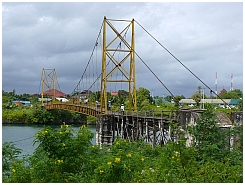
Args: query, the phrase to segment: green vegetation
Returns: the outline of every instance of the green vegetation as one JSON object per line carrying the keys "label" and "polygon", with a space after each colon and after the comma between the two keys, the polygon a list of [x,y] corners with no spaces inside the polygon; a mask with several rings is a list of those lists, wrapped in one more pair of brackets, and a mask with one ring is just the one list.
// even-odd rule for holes
{"label": "green vegetation", "polygon": [[[137,111],[141,111],[164,110],[174,110],[178,109],[178,107],[170,103],[171,101],[171,96],[170,98],[170,102],[164,102],[162,97],[157,97],[158,101],[156,102],[152,99],[154,98],[150,96],[150,92],[149,90],[142,87],[141,87],[136,91],[137,105]],[[118,92],[118,96],[114,96],[109,93],[108,91],[107,96],[108,101],[111,101],[112,105],[111,110],[116,112],[120,112],[120,105],[123,104],[124,104],[125,108],[125,111],[127,111],[129,106],[128,103],[128,92],[124,90],[119,90]],[[99,101],[100,99],[100,92],[94,92],[89,95],[89,100],[92,102]]]}
{"label": "green vegetation", "polygon": [[[2,91],[3,94],[2,99],[3,104],[2,105],[2,119],[3,123],[13,123],[36,124],[61,124],[62,122],[83,124],[90,123],[96,123],[96,118],[65,110],[56,110],[48,111],[42,108],[37,96],[31,96],[27,94],[17,95],[13,89],[13,92],[9,92]],[[173,104],[158,101],[157,104],[159,105],[158,108],[150,95],[150,91],[146,89],[141,87],[137,92],[137,101],[138,111],[163,110],[171,110],[178,109]],[[124,90],[118,90],[118,96],[112,96],[108,91],[107,96],[109,101],[110,100],[112,104],[111,110],[116,112],[120,110],[120,106],[122,103],[125,104],[125,110],[129,109],[128,108],[128,92]],[[24,106],[17,106],[11,103],[14,100],[22,100],[27,101],[25,100],[31,101],[32,107]],[[89,104],[99,100],[100,96],[100,92],[94,92],[89,95]]]}
{"label": "green vegetation", "polygon": [[35,124],[61,124],[62,122],[71,123],[81,123],[86,124],[86,119],[88,118],[84,115],[70,111],[62,110],[56,110],[48,111],[40,106],[33,107],[23,106],[13,106],[10,108],[3,108],[2,111],[2,117],[3,123],[14,123]]}
{"label": "green vegetation", "polygon": [[[26,94],[19,95],[15,94],[15,90],[13,90],[13,92],[8,93],[4,91],[2,91],[3,96],[2,97],[2,122],[5,123],[12,123],[35,124],[61,124],[62,122],[71,123],[86,124],[87,122],[87,117],[88,116],[77,113],[71,111],[61,110],[56,110],[48,111],[42,107],[40,102],[38,102],[38,97],[36,96],[31,97],[30,95]],[[18,106],[12,103],[13,100],[15,100],[30,101],[32,105],[31,107],[27,106]]]}
{"label": "green vegetation", "polygon": [[[9,92],[2,91],[2,119],[3,123],[18,123],[33,124],[31,123],[40,124],[59,124],[63,122],[70,123],[95,123],[96,119],[93,117],[84,115],[70,111],[62,110],[58,110],[48,111],[42,108],[37,96],[31,96],[25,93],[26,94],[17,95],[13,89],[13,92]],[[184,98],[184,96],[177,95],[174,97],[168,96],[164,99],[161,97],[154,97],[154,98],[150,96],[150,91],[142,87],[141,87],[136,91],[137,97],[137,111],[151,111],[174,110],[179,110],[179,101]],[[128,92],[124,90],[118,90],[118,96],[113,96],[108,91],[107,95],[108,101],[111,101],[111,110],[116,112],[120,112],[120,106],[123,102],[126,112],[128,109]],[[240,99],[237,108],[230,109],[218,108],[215,110],[218,112],[225,112],[230,118],[233,111],[242,111],[243,109],[242,91],[236,88],[235,90],[221,94],[220,97],[223,98],[236,99]],[[202,97],[201,87],[199,85],[197,91],[191,96],[197,104],[192,108],[199,108],[199,104]],[[23,106],[19,106],[12,105],[12,100],[28,100],[32,103],[32,107]],[[89,95],[89,104],[95,105],[95,101],[100,101],[100,92],[94,92]],[[205,95],[204,98],[208,98]],[[175,102],[173,104],[169,102]]]}
{"label": "green vegetation", "polygon": [[220,96],[219,94],[220,98],[225,99],[239,99],[243,97],[243,94],[241,90],[240,89],[236,89],[234,90],[220,94]]}
{"label": "green vegetation", "polygon": [[[10,144],[3,144],[3,182],[26,183],[36,183],[60,182],[102,183],[115,182],[128,183],[132,182],[151,183],[171,182],[176,183],[180,182],[197,183],[209,182],[210,183],[243,182],[243,170],[242,153],[243,149],[242,136],[242,126],[236,126],[232,129],[225,130],[221,131],[219,127],[215,124],[215,114],[213,114],[213,110],[209,107],[202,115],[198,121],[197,126],[188,128],[188,130],[194,137],[193,144],[187,148],[186,143],[186,139],[180,139],[176,142],[169,142],[162,147],[158,146],[153,147],[149,144],[142,141],[132,142],[118,138],[111,146],[102,146],[92,145],[91,140],[94,136],[84,125],[76,132],[68,125],[62,125],[57,130],[50,127],[45,127],[37,133],[34,141],[38,146],[33,155],[21,158],[17,158],[19,151]],[[232,148],[227,144],[228,135],[232,135],[237,140]],[[172,125],[173,133],[177,134],[181,132],[176,125]]]}

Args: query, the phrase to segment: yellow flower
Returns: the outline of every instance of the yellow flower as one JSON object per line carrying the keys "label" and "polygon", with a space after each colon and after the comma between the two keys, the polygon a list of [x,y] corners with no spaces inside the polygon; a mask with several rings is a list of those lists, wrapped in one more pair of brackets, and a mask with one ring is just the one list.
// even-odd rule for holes
{"label": "yellow flower", "polygon": [[174,159],[174,156],[172,156],[172,159]]}
{"label": "yellow flower", "polygon": [[12,169],[12,172],[15,173],[17,171],[14,169]]}
{"label": "yellow flower", "polygon": [[119,142],[116,142],[116,145],[119,145]]}
{"label": "yellow flower", "polygon": [[46,132],[42,131],[42,134],[45,135],[45,133]]}
{"label": "yellow flower", "polygon": [[62,143],[63,146],[66,146],[65,143]]}
{"label": "yellow flower", "polygon": [[126,140],[122,140],[125,142],[126,142]]}
{"label": "yellow flower", "polygon": [[59,134],[63,134],[63,132],[59,132]]}
{"label": "yellow flower", "polygon": [[130,153],[125,155],[128,157],[131,157],[131,154]]}
{"label": "yellow flower", "polygon": [[102,170],[100,170],[100,174],[101,174],[105,171]]}
{"label": "yellow flower", "polygon": [[93,148],[95,148],[94,144],[92,147]]}
{"label": "yellow flower", "polygon": [[62,160],[58,160],[58,163],[62,163],[64,161]]}
{"label": "yellow flower", "polygon": [[113,163],[109,161],[107,164],[110,165]]}
{"label": "yellow flower", "polygon": [[66,180],[64,181],[68,183],[69,182],[68,179],[64,179]]}
{"label": "yellow flower", "polygon": [[64,131],[67,133],[69,133],[69,130]]}
{"label": "yellow flower", "polygon": [[38,135],[40,134],[35,134],[36,137],[40,136]]}
{"label": "yellow flower", "polygon": [[141,160],[143,163],[145,159],[143,158],[141,158]]}
{"label": "yellow flower", "polygon": [[120,158],[115,158],[115,162],[118,163],[120,163]]}
{"label": "yellow flower", "polygon": [[69,126],[69,125],[65,125],[67,129]]}

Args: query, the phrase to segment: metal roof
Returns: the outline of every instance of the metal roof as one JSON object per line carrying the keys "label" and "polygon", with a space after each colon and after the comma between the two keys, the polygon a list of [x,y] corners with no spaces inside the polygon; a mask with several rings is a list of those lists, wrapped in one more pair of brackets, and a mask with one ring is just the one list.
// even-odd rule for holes
{"label": "metal roof", "polygon": [[[200,103],[204,103],[217,104],[224,104],[224,102],[222,102],[224,101],[228,104],[234,104],[232,103],[231,103],[231,99],[222,99],[224,100],[222,101],[221,99],[201,99]],[[181,99],[180,102],[182,104],[196,104],[196,102],[192,99]]]}

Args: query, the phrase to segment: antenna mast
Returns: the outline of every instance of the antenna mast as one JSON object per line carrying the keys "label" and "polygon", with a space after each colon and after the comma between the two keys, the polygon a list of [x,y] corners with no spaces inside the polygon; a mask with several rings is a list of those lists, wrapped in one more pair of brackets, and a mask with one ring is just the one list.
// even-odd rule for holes
{"label": "antenna mast", "polygon": [[[216,71],[216,73],[215,86],[215,93],[218,94],[218,88],[217,81],[218,75]],[[216,97],[217,99],[217,96]]]}

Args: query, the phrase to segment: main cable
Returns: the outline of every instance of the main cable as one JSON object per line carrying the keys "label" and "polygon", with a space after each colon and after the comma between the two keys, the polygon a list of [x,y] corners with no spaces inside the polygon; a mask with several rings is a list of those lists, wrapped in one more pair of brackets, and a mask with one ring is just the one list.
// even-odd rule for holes
{"label": "main cable", "polygon": [[103,27],[103,22],[100,29],[100,30],[95,43],[94,47],[89,60],[83,73],[82,76],[79,81],[77,85],[71,94],[72,95],[75,91],[83,78],[86,71],[89,65],[91,59],[93,55],[95,49],[97,45],[99,37],[100,37],[101,31]]}
{"label": "main cable", "polygon": [[149,35],[163,48],[174,58],[185,68],[196,78],[205,86],[218,97],[226,104],[230,107],[228,103],[227,103],[216,93],[205,83],[197,76],[186,66],[175,56],[165,47],[153,36],[139,23],[135,20],[136,23]]}

